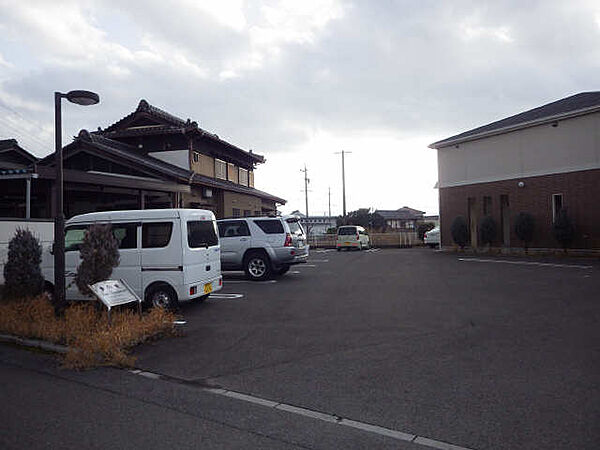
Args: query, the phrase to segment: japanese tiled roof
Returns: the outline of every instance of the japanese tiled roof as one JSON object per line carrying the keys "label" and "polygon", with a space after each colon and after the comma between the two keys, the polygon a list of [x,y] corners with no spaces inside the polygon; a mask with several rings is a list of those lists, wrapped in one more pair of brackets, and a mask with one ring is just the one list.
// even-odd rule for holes
{"label": "japanese tiled roof", "polygon": [[[101,134],[107,137],[113,138],[134,136],[185,133],[195,133],[202,137],[210,140],[216,143],[250,158],[257,163],[264,163],[266,159],[261,155],[255,154],[251,151],[246,151],[224,140],[220,139],[218,135],[209,132],[199,127],[197,123],[189,119],[184,120],[148,103],[145,99],[141,99],[135,111],[104,129],[100,129],[92,134]],[[158,125],[142,126],[128,128],[125,126],[136,117],[141,115],[152,117],[163,124]]]}
{"label": "japanese tiled roof", "polygon": [[5,140],[0,140],[0,152],[13,151],[15,152],[25,159],[33,163],[37,162],[39,159],[21,147],[16,139],[7,139]]}
{"label": "japanese tiled roof", "polygon": [[381,215],[384,219],[388,220],[393,219],[415,219],[422,218],[425,212],[406,207],[404,207],[397,210],[376,210],[375,213]]}
{"label": "japanese tiled roof", "polygon": [[600,111],[600,91],[591,91],[577,94],[509,117],[453,136],[429,145],[430,148],[437,148],[468,141],[483,137],[489,135],[498,134],[529,126],[537,125],[546,121],[550,122],[578,115]]}

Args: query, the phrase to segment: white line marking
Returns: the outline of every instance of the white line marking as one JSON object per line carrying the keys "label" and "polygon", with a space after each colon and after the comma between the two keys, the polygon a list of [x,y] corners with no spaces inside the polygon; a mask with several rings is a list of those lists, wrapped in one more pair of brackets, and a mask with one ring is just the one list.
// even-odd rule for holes
{"label": "white line marking", "polygon": [[325,263],[330,261],[327,259],[321,259],[323,260],[315,259],[311,259],[310,262],[318,262]]}
{"label": "white line marking", "polygon": [[229,293],[217,293],[215,294],[210,294],[209,299],[234,299],[243,298],[245,294]]}
{"label": "white line marking", "polygon": [[369,252],[373,253],[378,252],[382,249],[379,248],[373,248],[365,250],[365,252]]}
{"label": "white line marking", "polygon": [[291,271],[288,273],[293,274],[299,274],[302,272],[298,271]]}
{"label": "white line marking", "polygon": [[309,267],[313,268],[317,267],[316,265],[310,264],[303,264],[302,267]]}
{"label": "white line marking", "polygon": [[262,284],[268,284],[277,283],[277,280],[254,281],[250,280],[229,280],[225,279],[223,284],[236,283],[243,283]]}
{"label": "white line marking", "polygon": [[315,253],[326,253],[334,251],[334,249],[324,249],[320,250],[314,250]]}
{"label": "white line marking", "polygon": [[[201,387],[202,391],[258,405],[312,418],[312,419],[340,425],[357,429],[363,431],[388,437],[399,440],[411,442],[428,447],[441,450],[473,450],[471,449],[413,434],[362,422],[344,418],[335,415],[278,402],[251,395],[220,388]],[[145,371],[129,369],[129,372],[136,375],[157,380],[170,381],[171,376],[166,378],[159,374]]]}
{"label": "white line marking", "polygon": [[588,266],[568,264],[540,263],[536,262],[516,261],[504,260],[480,259],[476,258],[458,258],[459,261],[470,262],[496,263],[500,263],[518,265],[527,265],[547,267],[567,268],[571,268],[592,269],[594,266]]}

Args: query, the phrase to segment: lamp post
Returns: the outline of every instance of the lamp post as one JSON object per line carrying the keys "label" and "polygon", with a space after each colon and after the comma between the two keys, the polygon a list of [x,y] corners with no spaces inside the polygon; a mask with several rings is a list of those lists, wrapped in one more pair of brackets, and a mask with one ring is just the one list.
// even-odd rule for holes
{"label": "lamp post", "polygon": [[55,116],[55,170],[56,208],[55,212],[54,229],[54,295],[55,305],[62,307],[65,301],[65,246],[64,225],[65,221],[63,207],[63,174],[62,139],[61,99],[65,98],[70,102],[81,105],[91,105],[99,103],[99,95],[93,92],[81,90],[74,90],[65,94],[58,92],[54,92]]}

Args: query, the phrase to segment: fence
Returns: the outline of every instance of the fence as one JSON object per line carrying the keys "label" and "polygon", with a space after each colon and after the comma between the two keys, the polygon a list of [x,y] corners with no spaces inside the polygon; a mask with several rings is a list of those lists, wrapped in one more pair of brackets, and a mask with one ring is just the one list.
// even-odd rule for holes
{"label": "fence", "polygon": [[[403,248],[423,244],[417,237],[416,232],[397,232],[393,233],[373,233],[369,234],[371,246],[374,247],[396,247]],[[308,241],[311,248],[335,248],[337,239],[337,235],[328,234],[330,235],[312,236],[309,237]]]}

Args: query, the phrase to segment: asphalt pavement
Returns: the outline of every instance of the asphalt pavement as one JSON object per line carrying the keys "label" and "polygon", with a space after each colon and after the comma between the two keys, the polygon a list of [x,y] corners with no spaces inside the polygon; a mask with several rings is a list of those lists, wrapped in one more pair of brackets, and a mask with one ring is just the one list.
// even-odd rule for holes
{"label": "asphalt pavement", "polygon": [[[203,303],[184,304],[180,310],[187,322],[184,336],[162,340],[136,349],[137,367],[148,376],[112,369],[78,373],[58,369],[44,357],[3,346],[0,356],[0,381],[7,396],[9,431],[0,435],[3,448],[52,448],[39,440],[47,431],[58,439],[69,430],[69,416],[92,424],[96,416],[108,429],[106,437],[98,423],[71,434],[72,447],[86,437],[100,435],[97,447],[118,446],[162,448],[161,439],[173,447],[247,448],[449,448],[491,449],[536,448],[599,448],[600,444],[600,346],[600,261],[576,258],[518,258],[446,254],[427,249],[379,249],[360,252],[312,251],[308,264],[295,267],[286,275],[268,282],[248,283],[241,273],[226,273],[224,290]],[[43,425],[55,406],[82,397],[48,427]],[[22,431],[25,418],[44,432],[30,433]]]}

